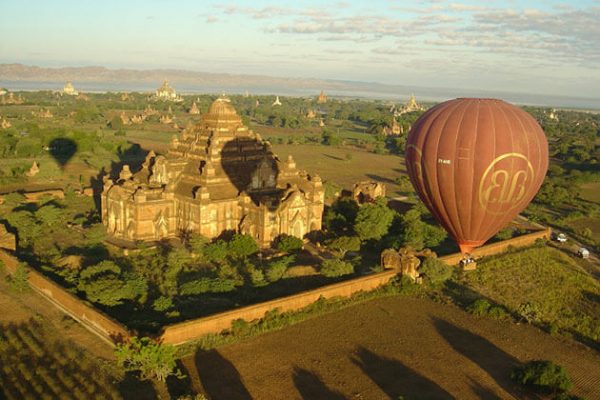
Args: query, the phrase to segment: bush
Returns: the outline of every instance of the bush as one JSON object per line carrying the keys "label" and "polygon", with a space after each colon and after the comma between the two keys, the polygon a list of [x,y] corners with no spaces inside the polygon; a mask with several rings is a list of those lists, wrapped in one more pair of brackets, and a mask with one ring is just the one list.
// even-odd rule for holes
{"label": "bush", "polygon": [[563,367],[559,366],[548,360],[533,360],[515,368],[511,374],[511,378],[520,385],[528,387],[540,393],[550,393],[565,392],[569,390],[572,385]]}
{"label": "bush", "polygon": [[303,247],[303,240],[294,236],[284,234],[279,236],[276,240],[276,248],[281,251],[288,253],[299,252]]}
{"label": "bush", "polygon": [[354,266],[351,264],[338,259],[328,259],[323,261],[320,272],[323,275],[327,277],[337,277],[354,273]]}
{"label": "bush", "polygon": [[199,279],[186,282],[179,287],[179,291],[181,295],[195,295],[208,292],[212,292],[216,293],[223,292],[228,292],[235,289],[235,281],[231,279],[211,278],[205,277]]}
{"label": "bush", "polygon": [[440,284],[450,278],[452,274],[452,268],[447,265],[446,263],[439,259],[434,257],[427,257],[419,268],[419,272],[424,275],[426,281],[434,285]]}
{"label": "bush", "polygon": [[484,317],[486,316],[497,319],[506,319],[511,315],[503,307],[496,305],[491,304],[491,303],[484,299],[477,299],[466,309],[475,316]]}
{"label": "bush", "polygon": [[527,323],[538,323],[541,321],[542,315],[539,305],[534,303],[528,302],[519,305],[517,312]]}
{"label": "bush", "polygon": [[159,312],[163,312],[168,310],[173,307],[173,302],[171,298],[164,296],[162,296],[158,298],[153,302],[152,307],[155,311]]}

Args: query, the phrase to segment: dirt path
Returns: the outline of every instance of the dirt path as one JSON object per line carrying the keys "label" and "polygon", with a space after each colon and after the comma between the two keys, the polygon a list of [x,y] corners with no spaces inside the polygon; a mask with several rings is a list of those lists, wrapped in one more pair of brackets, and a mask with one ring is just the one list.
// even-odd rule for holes
{"label": "dirt path", "polygon": [[533,327],[474,317],[453,306],[441,305],[428,300],[402,297],[394,297],[374,301],[311,320],[240,343],[201,353],[185,361],[196,365],[190,377],[200,382],[211,399],[397,399],[400,395],[410,399],[498,399],[525,398],[509,380],[510,370],[517,362],[540,358],[549,359],[564,366],[574,382],[574,392],[591,400],[600,398],[600,356],[590,349],[572,341],[553,337]]}

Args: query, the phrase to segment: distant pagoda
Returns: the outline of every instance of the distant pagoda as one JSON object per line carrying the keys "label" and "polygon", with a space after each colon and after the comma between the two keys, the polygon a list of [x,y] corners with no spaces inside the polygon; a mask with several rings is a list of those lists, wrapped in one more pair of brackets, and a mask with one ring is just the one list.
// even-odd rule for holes
{"label": "distant pagoda", "polygon": [[195,101],[194,103],[193,101],[191,108],[189,110],[189,114],[192,115],[198,115],[200,114],[200,110],[198,108]]}
{"label": "distant pagoda", "polygon": [[62,94],[72,96],[78,96],[79,94],[79,92],[74,88],[73,84],[69,81],[64,85],[62,92]]}
{"label": "distant pagoda", "polygon": [[183,100],[169,84],[168,80],[165,79],[162,85],[155,92],[154,99],[163,101],[182,102]]}
{"label": "distant pagoda", "polygon": [[323,92],[325,91],[321,90],[320,94],[317,99],[317,103],[319,104],[323,104],[327,102],[327,95]]}

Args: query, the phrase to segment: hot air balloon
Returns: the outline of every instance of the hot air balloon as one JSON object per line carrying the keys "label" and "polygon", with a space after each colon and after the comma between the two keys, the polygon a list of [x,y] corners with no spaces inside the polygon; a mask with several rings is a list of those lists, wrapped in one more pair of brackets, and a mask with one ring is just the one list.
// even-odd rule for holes
{"label": "hot air balloon", "polygon": [[548,166],[548,146],[544,132],[534,118],[519,108],[501,100],[493,99],[462,98],[444,102],[430,109],[416,121],[408,136],[405,160],[409,176],[418,195],[436,219],[456,241],[462,253],[468,255],[475,248],[483,244],[518,215],[530,202],[538,191],[544,179]]}

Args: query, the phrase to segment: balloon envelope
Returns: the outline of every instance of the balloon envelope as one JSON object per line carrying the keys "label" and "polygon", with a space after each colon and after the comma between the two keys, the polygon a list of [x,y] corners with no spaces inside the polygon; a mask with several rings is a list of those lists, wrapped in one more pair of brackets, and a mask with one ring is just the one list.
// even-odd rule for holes
{"label": "balloon envelope", "polygon": [[531,201],[543,182],[548,166],[548,146],[544,132],[533,117],[519,108],[500,100],[492,99],[463,99],[449,100],[430,109],[416,121],[408,136],[406,152],[406,166],[413,185],[421,199],[439,222],[456,241],[463,253],[470,253],[475,247],[480,246],[516,217]]}

